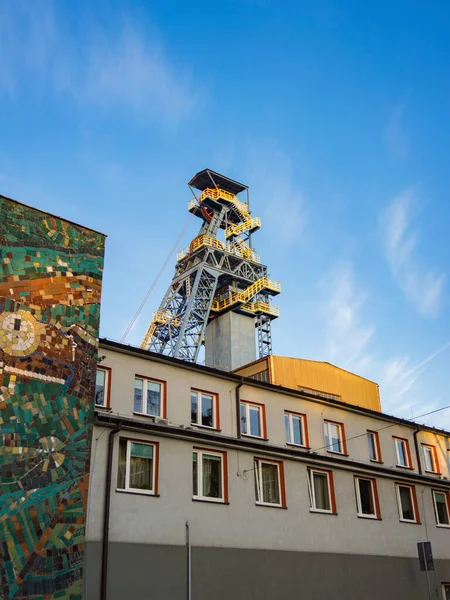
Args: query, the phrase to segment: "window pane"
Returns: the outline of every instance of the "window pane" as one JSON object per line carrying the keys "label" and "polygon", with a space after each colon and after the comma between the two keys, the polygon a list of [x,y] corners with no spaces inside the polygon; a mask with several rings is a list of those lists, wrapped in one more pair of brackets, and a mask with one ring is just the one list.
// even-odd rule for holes
{"label": "window pane", "polygon": [[401,505],[402,518],[408,520],[414,520],[414,511],[413,506],[411,488],[403,486],[399,486],[400,501]]}
{"label": "window pane", "polygon": [[202,398],[202,424],[206,426],[213,427],[213,397],[209,395],[204,395],[203,393]]}
{"label": "window pane", "polygon": [[193,423],[197,423],[198,415],[198,405],[197,407],[198,401],[198,396],[197,392],[192,391],[191,394],[191,422]]}
{"label": "window pane", "polygon": [[449,516],[448,511],[445,494],[440,492],[435,492],[435,500],[437,512],[438,519],[438,523],[442,525],[449,525]]}
{"label": "window pane", "polygon": [[245,404],[241,404],[241,433],[246,434],[247,434],[247,427],[246,410],[246,406]]}
{"label": "window pane", "polygon": [[129,482],[129,487],[133,489],[152,490],[153,476],[153,446],[144,444],[131,443],[130,456],[130,463],[129,467],[130,471]]}
{"label": "window pane", "polygon": [[405,445],[404,441],[400,440],[395,440],[397,452],[398,462],[399,465],[403,466],[407,466],[406,454]]}
{"label": "window pane", "polygon": [[203,455],[203,497],[222,498],[221,457],[212,455]]}
{"label": "window pane", "polygon": [[286,441],[287,443],[291,443],[290,426],[290,420],[289,415],[285,413],[284,417],[285,425],[285,429]]}
{"label": "window pane", "polygon": [[125,481],[126,473],[126,463],[127,445],[127,441],[123,439],[120,439],[119,448],[119,455],[118,478],[118,482],[117,484],[119,489],[125,489],[126,485]]}
{"label": "window pane", "polygon": [[105,399],[106,372],[102,370],[97,370],[96,375],[96,383],[95,400],[95,404],[102,406],[104,405]]}
{"label": "window pane", "polygon": [[444,596],[445,600],[450,600],[450,584],[444,584],[443,588],[444,594]]}
{"label": "window pane", "polygon": [[371,481],[364,479],[358,479],[360,502],[360,510],[362,514],[371,515],[375,515],[375,509],[373,496],[372,483]]}
{"label": "window pane", "polygon": [[433,470],[432,452],[430,448],[425,446],[424,448],[423,446],[424,451],[425,465],[425,469],[428,471],[433,471],[434,469]]}
{"label": "window pane", "polygon": [[301,420],[300,418],[296,416],[291,416],[292,420],[293,436],[293,443],[298,445],[302,445],[303,443],[302,433]]}
{"label": "window pane", "polygon": [[141,379],[135,379],[134,398],[134,412],[142,412],[142,405],[143,385],[143,380]]}
{"label": "window pane", "polygon": [[198,456],[196,452],[194,452],[193,455],[193,494],[194,496],[198,496]]}
{"label": "window pane", "polygon": [[280,503],[280,492],[278,482],[278,465],[272,464],[262,463],[261,469],[263,502],[267,503],[278,504]]}
{"label": "window pane", "polygon": [[147,381],[147,414],[154,416],[160,416],[160,410],[161,388],[161,384],[151,381]]}
{"label": "window pane", "polygon": [[338,425],[330,423],[329,426],[330,430],[331,444],[331,449],[335,452],[341,452],[340,432],[340,428]]}
{"label": "window pane", "polygon": [[329,494],[328,483],[328,475],[325,473],[321,473],[313,472],[313,481],[315,504],[314,508],[321,510],[331,510]]}
{"label": "window pane", "polygon": [[373,433],[368,433],[368,438],[369,458],[374,461],[378,460],[375,436]]}
{"label": "window pane", "polygon": [[250,431],[250,434],[254,436],[261,436],[260,425],[260,409],[257,407],[250,406],[249,409]]}

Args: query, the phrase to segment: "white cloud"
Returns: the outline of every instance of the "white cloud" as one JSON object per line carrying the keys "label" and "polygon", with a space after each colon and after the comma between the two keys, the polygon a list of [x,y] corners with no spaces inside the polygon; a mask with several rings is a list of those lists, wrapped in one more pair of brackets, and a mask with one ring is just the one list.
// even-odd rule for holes
{"label": "white cloud", "polygon": [[335,268],[321,283],[322,290],[330,295],[324,306],[324,317],[326,348],[325,355],[329,361],[343,368],[350,368],[360,374],[367,371],[373,359],[368,351],[368,344],[372,337],[375,330],[373,326],[364,324],[363,311],[368,295],[363,291],[359,290],[355,278],[352,263],[343,263]]}
{"label": "white cloud", "polygon": [[199,98],[194,92],[192,83],[188,74],[174,67],[165,55],[164,47],[157,35],[128,24],[123,25],[118,35],[113,28],[100,30],[88,22],[78,24],[83,33],[83,44],[63,21],[55,7],[61,8],[49,1],[38,6],[18,0],[13,3],[6,1],[0,9],[0,58],[2,66],[0,74],[0,89],[12,96],[21,85],[48,86],[56,94],[69,93],[81,105],[96,105],[103,109],[116,108],[130,109],[175,123],[191,112]]}
{"label": "white cloud", "polygon": [[381,219],[382,233],[386,256],[393,275],[406,297],[422,315],[429,316],[437,314],[439,310],[444,290],[445,275],[440,272],[430,269],[417,259],[418,233],[411,229],[413,214],[418,202],[417,192],[413,189],[407,189],[396,196],[388,206]]}
{"label": "white cloud", "polygon": [[265,208],[262,215],[264,232],[273,239],[281,241],[285,247],[298,240],[304,229],[307,220],[305,196],[299,187],[295,175],[292,160],[275,143],[265,143],[251,144],[248,149],[249,156],[247,168],[250,188],[253,194],[265,203]]}

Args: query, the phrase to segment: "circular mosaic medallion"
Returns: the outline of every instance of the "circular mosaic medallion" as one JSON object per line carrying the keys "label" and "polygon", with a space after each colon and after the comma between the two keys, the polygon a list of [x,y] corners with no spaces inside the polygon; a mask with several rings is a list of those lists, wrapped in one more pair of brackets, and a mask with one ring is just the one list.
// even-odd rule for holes
{"label": "circular mosaic medallion", "polygon": [[0,349],[12,356],[25,356],[30,354],[36,350],[40,343],[41,329],[40,323],[28,312],[23,310],[19,310],[13,313],[5,312],[0,313]]}

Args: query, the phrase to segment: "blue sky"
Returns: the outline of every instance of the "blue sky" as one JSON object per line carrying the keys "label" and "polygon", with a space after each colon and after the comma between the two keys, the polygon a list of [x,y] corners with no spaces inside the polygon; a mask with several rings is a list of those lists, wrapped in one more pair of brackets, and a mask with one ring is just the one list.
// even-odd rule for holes
{"label": "blue sky", "polygon": [[[282,282],[283,291],[276,301],[283,313],[273,326],[274,353],[329,361],[379,382],[384,411],[408,418],[450,404],[449,227],[450,218],[449,119],[450,5],[444,1],[395,0],[307,0],[125,1],[67,2],[4,0],[0,5],[0,193],[108,233],[101,330],[102,336],[119,339],[186,222],[189,191],[185,184],[196,171],[209,167],[250,185],[252,213],[262,217],[263,227],[253,240],[272,277]],[[172,276],[174,263],[172,258],[126,341],[137,345]],[[427,423],[450,428],[449,410],[430,416]],[[200,222],[192,220],[179,247],[184,246],[195,236]]]}

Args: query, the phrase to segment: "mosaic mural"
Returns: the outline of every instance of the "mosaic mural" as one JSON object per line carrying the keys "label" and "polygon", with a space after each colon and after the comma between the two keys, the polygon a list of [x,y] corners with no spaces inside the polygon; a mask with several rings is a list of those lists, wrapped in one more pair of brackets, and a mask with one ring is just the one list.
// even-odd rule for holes
{"label": "mosaic mural", "polygon": [[83,550],[93,412],[104,244],[103,235],[0,196],[0,599],[34,599],[43,600],[57,599],[82,600]]}

